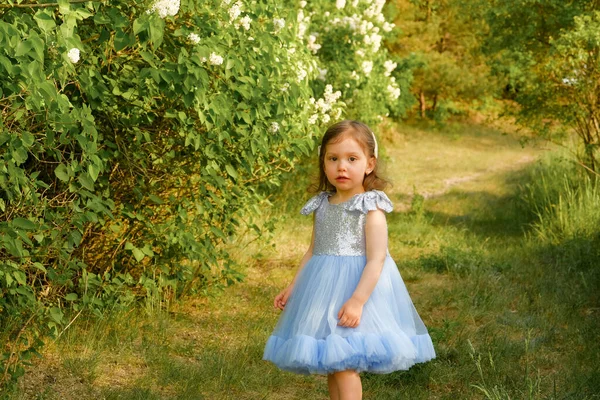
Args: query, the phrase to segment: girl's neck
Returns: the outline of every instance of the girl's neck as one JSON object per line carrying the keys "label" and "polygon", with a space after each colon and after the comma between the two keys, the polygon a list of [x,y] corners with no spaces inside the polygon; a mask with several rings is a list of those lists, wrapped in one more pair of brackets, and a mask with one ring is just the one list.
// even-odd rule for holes
{"label": "girl's neck", "polygon": [[336,190],[336,191],[330,198],[330,203],[334,204],[338,204],[343,203],[349,200],[356,195],[365,192],[364,188],[362,186],[354,190],[348,190],[344,191]]}

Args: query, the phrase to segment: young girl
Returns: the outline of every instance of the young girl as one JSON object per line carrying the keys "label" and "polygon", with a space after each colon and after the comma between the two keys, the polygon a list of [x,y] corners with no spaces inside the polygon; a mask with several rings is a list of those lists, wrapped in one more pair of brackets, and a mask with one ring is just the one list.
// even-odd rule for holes
{"label": "young girl", "polygon": [[308,201],[300,212],[305,215],[315,212],[311,243],[291,284],[275,297],[274,306],[284,311],[266,345],[263,359],[271,361],[283,370],[306,374],[312,373],[327,374],[330,399],[341,400],[362,399],[362,388],[359,373],[363,371],[382,373],[408,369],[414,364],[436,358],[431,339],[412,302],[396,266],[387,249],[387,226],[384,212],[391,212],[393,208],[389,199],[381,190],[387,183],[377,175],[377,143],[374,135],[367,126],[359,122],[346,120],[331,126],[324,135],[319,152],[320,175],[319,186],[320,193]]}

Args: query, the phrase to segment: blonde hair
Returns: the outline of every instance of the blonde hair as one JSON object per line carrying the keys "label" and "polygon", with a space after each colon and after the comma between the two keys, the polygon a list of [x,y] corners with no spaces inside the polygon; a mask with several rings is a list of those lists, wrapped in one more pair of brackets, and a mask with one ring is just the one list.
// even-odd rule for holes
{"label": "blonde hair", "polygon": [[328,144],[338,142],[347,137],[353,138],[363,149],[368,157],[375,157],[375,166],[371,173],[365,176],[363,183],[363,188],[367,191],[376,189],[381,190],[388,186],[389,182],[382,178],[378,174],[378,161],[375,153],[377,144],[374,135],[367,125],[358,121],[352,120],[343,120],[329,127],[322,138],[319,154],[319,174],[318,181],[309,188],[314,192],[326,191],[335,192],[336,188],[329,182],[325,173],[324,162],[325,151]]}

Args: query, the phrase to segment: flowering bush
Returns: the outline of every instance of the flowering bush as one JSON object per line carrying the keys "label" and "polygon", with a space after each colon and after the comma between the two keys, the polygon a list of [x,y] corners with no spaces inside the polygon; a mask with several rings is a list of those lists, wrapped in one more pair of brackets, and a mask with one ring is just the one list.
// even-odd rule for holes
{"label": "flowering bush", "polygon": [[[390,54],[382,45],[384,38],[393,34],[394,25],[387,21],[383,13],[385,0],[356,0],[349,2],[337,0],[334,6],[328,2],[313,2],[298,11],[298,37],[302,38],[311,51],[317,55],[320,78],[335,89],[340,91],[339,101],[344,104],[346,117],[361,120],[373,126],[380,122],[384,115],[402,116],[413,100],[408,90],[411,79],[410,70],[404,66],[398,67],[398,63],[390,59]],[[314,90],[318,93],[321,86],[315,80]],[[319,118],[314,114],[310,120],[315,122]]]}
{"label": "flowering bush", "polygon": [[[65,324],[64,308],[99,310],[106,305],[130,301],[134,293],[188,293],[195,287],[240,279],[221,243],[229,241],[242,225],[261,233],[251,214],[278,184],[281,171],[288,171],[300,157],[310,154],[322,126],[346,115],[373,123],[382,115],[400,110],[396,102],[401,92],[394,79],[396,65],[387,59],[377,28],[389,29],[380,13],[382,3],[317,4],[308,12],[306,2],[288,5],[272,2],[156,0],[150,3],[121,1],[80,3],[61,0],[54,6],[0,7],[0,75],[8,78],[0,80],[0,233],[0,326],[14,330],[10,341],[0,353],[0,371],[5,371],[0,382],[22,374],[21,363],[47,333],[57,335]],[[324,25],[326,12],[335,22]]]}

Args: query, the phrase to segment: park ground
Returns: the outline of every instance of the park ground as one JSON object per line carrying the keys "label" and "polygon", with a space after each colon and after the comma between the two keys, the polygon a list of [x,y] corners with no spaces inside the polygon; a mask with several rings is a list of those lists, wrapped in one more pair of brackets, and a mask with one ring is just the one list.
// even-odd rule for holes
{"label": "park ground", "polygon": [[[387,175],[394,184],[387,192],[395,205],[395,212],[388,217],[390,252],[396,261],[413,300],[432,337],[438,358],[405,371],[386,375],[363,374],[364,399],[593,399],[592,380],[599,377],[597,359],[588,343],[596,340],[598,309],[586,307],[586,303],[564,301],[572,289],[584,284],[584,276],[562,283],[560,271],[545,272],[544,260],[531,227],[536,218],[522,210],[522,196],[532,176],[530,172],[559,150],[544,142],[524,141],[521,133],[507,124],[450,123],[443,126],[389,125],[382,130],[381,138]],[[201,296],[170,303],[166,309],[142,305],[127,312],[108,313],[104,319],[80,317],[55,342],[49,341],[41,358],[33,360],[12,399],[327,399],[326,380],[323,376],[299,376],[279,371],[274,366],[261,360],[264,344],[279,316],[272,306],[273,297],[290,281],[310,238],[310,219],[295,214],[279,216],[273,241],[261,240],[232,248],[243,266],[244,281],[220,290],[209,290]],[[273,200],[273,209],[283,209],[284,195]]]}

